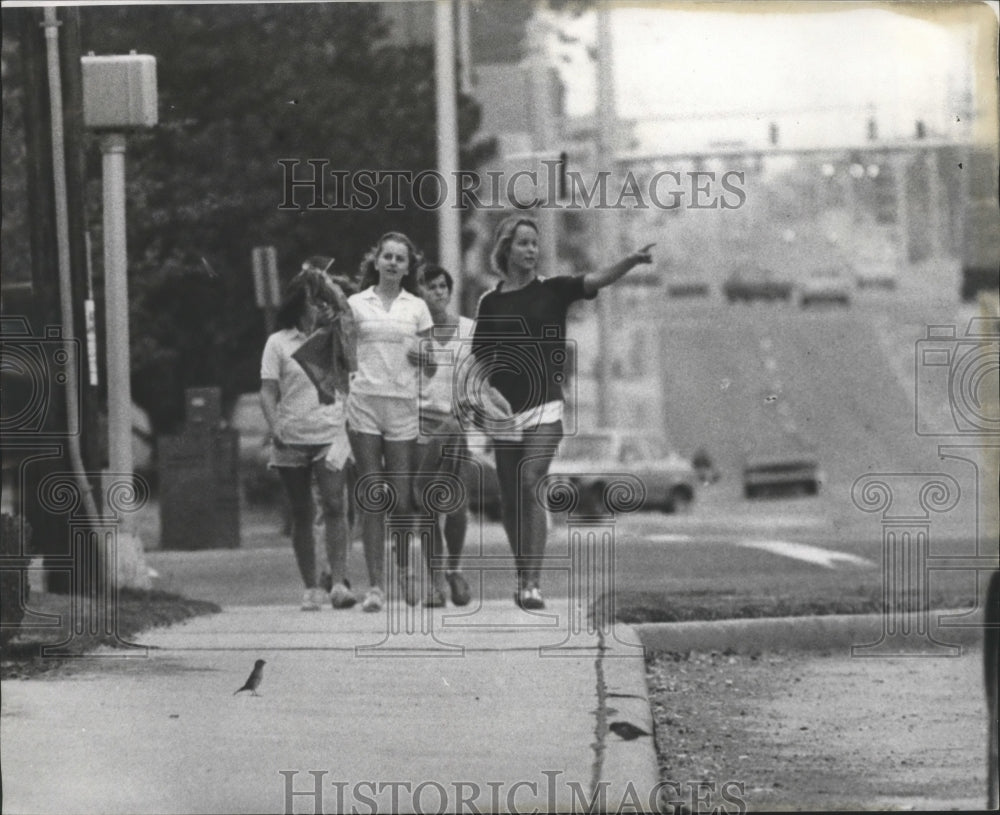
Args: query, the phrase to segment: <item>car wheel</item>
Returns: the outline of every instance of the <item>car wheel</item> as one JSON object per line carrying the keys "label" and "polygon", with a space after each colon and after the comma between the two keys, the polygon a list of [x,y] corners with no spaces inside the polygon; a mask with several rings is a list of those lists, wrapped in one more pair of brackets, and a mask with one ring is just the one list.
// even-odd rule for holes
{"label": "car wheel", "polygon": [[689,490],[682,488],[678,488],[671,491],[667,508],[667,512],[672,513],[683,514],[689,512],[693,501],[693,495]]}
{"label": "car wheel", "polygon": [[604,485],[600,483],[596,483],[587,486],[581,490],[578,508],[580,513],[586,515],[592,515],[607,514],[607,509],[604,502]]}

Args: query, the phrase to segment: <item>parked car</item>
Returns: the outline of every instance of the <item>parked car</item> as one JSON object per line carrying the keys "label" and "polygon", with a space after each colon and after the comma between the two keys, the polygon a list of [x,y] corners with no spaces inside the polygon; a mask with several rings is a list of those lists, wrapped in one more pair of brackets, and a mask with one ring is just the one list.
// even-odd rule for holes
{"label": "parked car", "polygon": [[891,291],[896,289],[898,285],[898,271],[896,261],[883,259],[881,260],[867,260],[860,263],[855,273],[855,281],[858,289],[868,289],[877,288]]}
{"label": "parked car", "polygon": [[711,292],[709,281],[700,276],[691,273],[690,275],[668,275],[666,282],[667,293],[670,298],[708,297]]}
{"label": "parked car", "polygon": [[800,285],[800,305],[804,308],[819,304],[836,304],[849,306],[851,298],[851,282],[846,270],[842,267],[836,266],[826,266],[814,270]]}
{"label": "parked car", "polygon": [[686,511],[694,499],[698,475],[691,461],[668,449],[664,440],[655,434],[639,431],[611,429],[603,429],[564,437],[549,472],[558,480],[573,484],[580,497],[575,511],[585,514],[603,513],[608,511],[604,498],[605,489],[615,474],[631,474],[642,482],[646,494],[642,509],[656,509],[669,513]]}
{"label": "parked car", "polygon": [[254,503],[264,503],[275,500],[281,493],[281,486],[278,474],[267,466],[270,454],[270,433],[261,407],[259,393],[255,391],[241,394],[236,400],[231,414],[230,425],[239,432],[239,463],[240,479],[246,499]]}
{"label": "parked car", "polygon": [[803,444],[798,442],[777,446],[773,449],[744,456],[743,483],[745,497],[751,499],[770,494],[795,494],[815,495],[819,492],[824,476],[816,454]]}
{"label": "parked car", "polygon": [[722,290],[727,302],[762,300],[770,301],[775,300],[788,301],[792,295],[793,285],[791,281],[778,275],[773,271],[754,264],[746,264],[733,268],[723,283]]}

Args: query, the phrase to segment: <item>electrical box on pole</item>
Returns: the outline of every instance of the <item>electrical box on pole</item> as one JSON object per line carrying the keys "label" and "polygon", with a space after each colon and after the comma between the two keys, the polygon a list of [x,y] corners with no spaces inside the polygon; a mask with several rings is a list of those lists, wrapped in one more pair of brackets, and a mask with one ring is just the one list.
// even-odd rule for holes
{"label": "electrical box on pole", "polygon": [[151,55],[133,53],[128,55],[86,56],[81,57],[83,95],[84,123],[90,128],[120,131],[154,126],[158,123],[156,61]]}
{"label": "electrical box on pole", "polygon": [[[108,440],[109,476],[132,478],[134,473],[132,450],[132,415],[130,354],[125,164],[128,132],[155,126],[157,122],[156,60],[151,56],[132,53],[125,55],[80,57],[84,125],[101,132],[104,272],[108,405]],[[150,582],[137,529],[130,515],[122,513],[118,530],[118,567],[120,584],[142,588]]]}

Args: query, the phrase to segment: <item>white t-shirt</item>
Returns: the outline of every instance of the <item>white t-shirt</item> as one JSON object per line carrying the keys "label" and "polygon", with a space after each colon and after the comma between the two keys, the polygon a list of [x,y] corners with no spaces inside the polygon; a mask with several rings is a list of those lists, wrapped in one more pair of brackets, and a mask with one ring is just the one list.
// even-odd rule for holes
{"label": "white t-shirt", "polygon": [[419,348],[418,332],[427,330],[434,325],[428,308],[423,299],[404,290],[400,291],[387,310],[373,286],[348,298],[357,328],[357,348],[358,370],[351,375],[351,392],[366,395],[416,399],[417,395],[417,368],[406,359],[407,350]]}
{"label": "white t-shirt", "polygon": [[473,320],[459,315],[457,332],[447,339],[439,339],[435,333],[440,329],[436,325],[432,330],[432,340],[435,347],[434,359],[440,364],[432,377],[425,372],[420,373],[420,393],[419,404],[421,411],[448,414],[455,414],[454,397],[458,374],[462,363],[471,352],[471,340],[475,325]]}
{"label": "white t-shirt", "polygon": [[277,380],[279,389],[275,434],[282,442],[290,444],[327,444],[335,440],[344,429],[343,398],[339,393],[335,404],[325,405],[320,403],[316,387],[292,355],[308,337],[296,328],[280,330],[269,336],[264,347],[261,363],[261,379]]}

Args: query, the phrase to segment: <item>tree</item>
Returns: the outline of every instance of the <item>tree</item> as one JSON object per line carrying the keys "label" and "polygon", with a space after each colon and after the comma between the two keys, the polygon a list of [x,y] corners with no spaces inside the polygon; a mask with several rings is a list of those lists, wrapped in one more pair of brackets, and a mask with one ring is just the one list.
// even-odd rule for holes
{"label": "tree", "polygon": [[[129,137],[128,176],[131,326],[134,399],[149,412],[156,433],[170,432],[182,421],[184,387],[220,384],[227,398],[258,386],[259,354],[266,336],[262,318],[253,301],[249,256],[254,245],[276,245],[283,277],[288,279],[306,255],[321,253],[336,256],[338,271],[354,273],[364,252],[389,228],[406,232],[432,257],[437,254],[435,212],[414,206],[403,186],[402,210],[310,210],[304,208],[281,210],[285,173],[278,160],[327,159],[329,170],[422,170],[436,167],[432,47],[388,45],[378,4],[325,4],[84,7],[82,17],[84,48],[99,54],[139,52],[157,57],[160,124],[150,132]],[[473,169],[491,146],[469,144],[478,123],[478,106],[464,97],[459,106],[460,166]],[[99,208],[100,161],[95,139],[90,152],[91,200]],[[90,223],[101,223],[96,211]]]}

